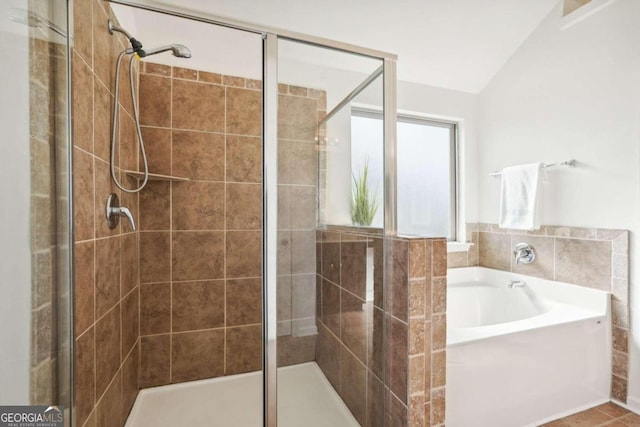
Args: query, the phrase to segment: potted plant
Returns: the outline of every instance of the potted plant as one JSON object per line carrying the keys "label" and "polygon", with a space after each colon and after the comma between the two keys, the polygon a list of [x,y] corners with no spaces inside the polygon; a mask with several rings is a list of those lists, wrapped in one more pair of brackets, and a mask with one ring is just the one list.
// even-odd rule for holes
{"label": "potted plant", "polygon": [[371,226],[379,206],[379,201],[377,196],[369,185],[368,180],[368,159],[366,159],[363,167],[359,172],[357,176],[352,172],[353,181],[351,211],[351,217],[353,225],[366,226]]}

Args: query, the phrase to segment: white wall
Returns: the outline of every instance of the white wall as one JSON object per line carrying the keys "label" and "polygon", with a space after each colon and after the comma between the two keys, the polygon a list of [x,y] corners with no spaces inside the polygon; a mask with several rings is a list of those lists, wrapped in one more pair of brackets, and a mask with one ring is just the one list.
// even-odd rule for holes
{"label": "white wall", "polygon": [[631,291],[632,343],[630,369],[629,404],[640,411],[640,293],[637,288],[640,259],[638,249],[640,226],[640,24],[640,3],[636,0],[617,0],[597,13],[565,30],[561,30],[560,5],[542,23],[480,95],[480,116],[478,160],[479,221],[497,223],[500,180],[488,177],[489,173],[510,165],[540,161],[553,162],[576,159],[579,165],[576,169],[562,168],[549,171],[550,182],[545,186],[544,209],[542,220],[543,224],[628,229],[632,231],[631,246]]}
{"label": "white wall", "polygon": [[29,78],[28,27],[8,20],[11,8],[25,8],[26,4],[22,0],[0,1],[0,53],[2,64],[0,71],[0,127],[2,131],[2,154],[0,158],[0,193],[3,201],[0,212],[0,404],[29,404],[29,388],[31,301],[31,288],[30,219],[30,149],[29,126]]}

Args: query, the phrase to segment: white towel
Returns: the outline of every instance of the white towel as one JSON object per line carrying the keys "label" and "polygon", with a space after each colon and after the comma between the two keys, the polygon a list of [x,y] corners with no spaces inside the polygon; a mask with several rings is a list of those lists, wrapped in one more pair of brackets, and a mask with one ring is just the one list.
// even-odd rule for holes
{"label": "white towel", "polygon": [[509,167],[502,170],[502,174],[499,227],[504,228],[526,230],[536,230],[540,228],[541,197],[542,187],[541,182],[544,175],[544,163],[533,163]]}

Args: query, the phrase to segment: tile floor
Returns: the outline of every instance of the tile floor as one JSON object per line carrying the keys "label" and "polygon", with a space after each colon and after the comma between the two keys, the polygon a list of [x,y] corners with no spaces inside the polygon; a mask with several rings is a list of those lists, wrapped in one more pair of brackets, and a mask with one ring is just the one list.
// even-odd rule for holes
{"label": "tile floor", "polygon": [[640,427],[640,416],[610,402],[609,402],[549,423],[543,425],[542,427],[629,427]]}

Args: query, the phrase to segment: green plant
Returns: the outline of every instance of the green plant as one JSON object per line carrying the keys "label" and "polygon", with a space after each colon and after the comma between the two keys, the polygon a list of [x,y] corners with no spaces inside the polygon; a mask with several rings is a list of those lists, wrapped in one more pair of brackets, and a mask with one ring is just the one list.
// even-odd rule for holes
{"label": "green plant", "polygon": [[377,195],[373,192],[368,182],[368,158],[357,177],[352,172],[353,180],[351,211],[351,217],[353,224],[363,226],[369,226],[371,225],[379,207],[379,203]]}

